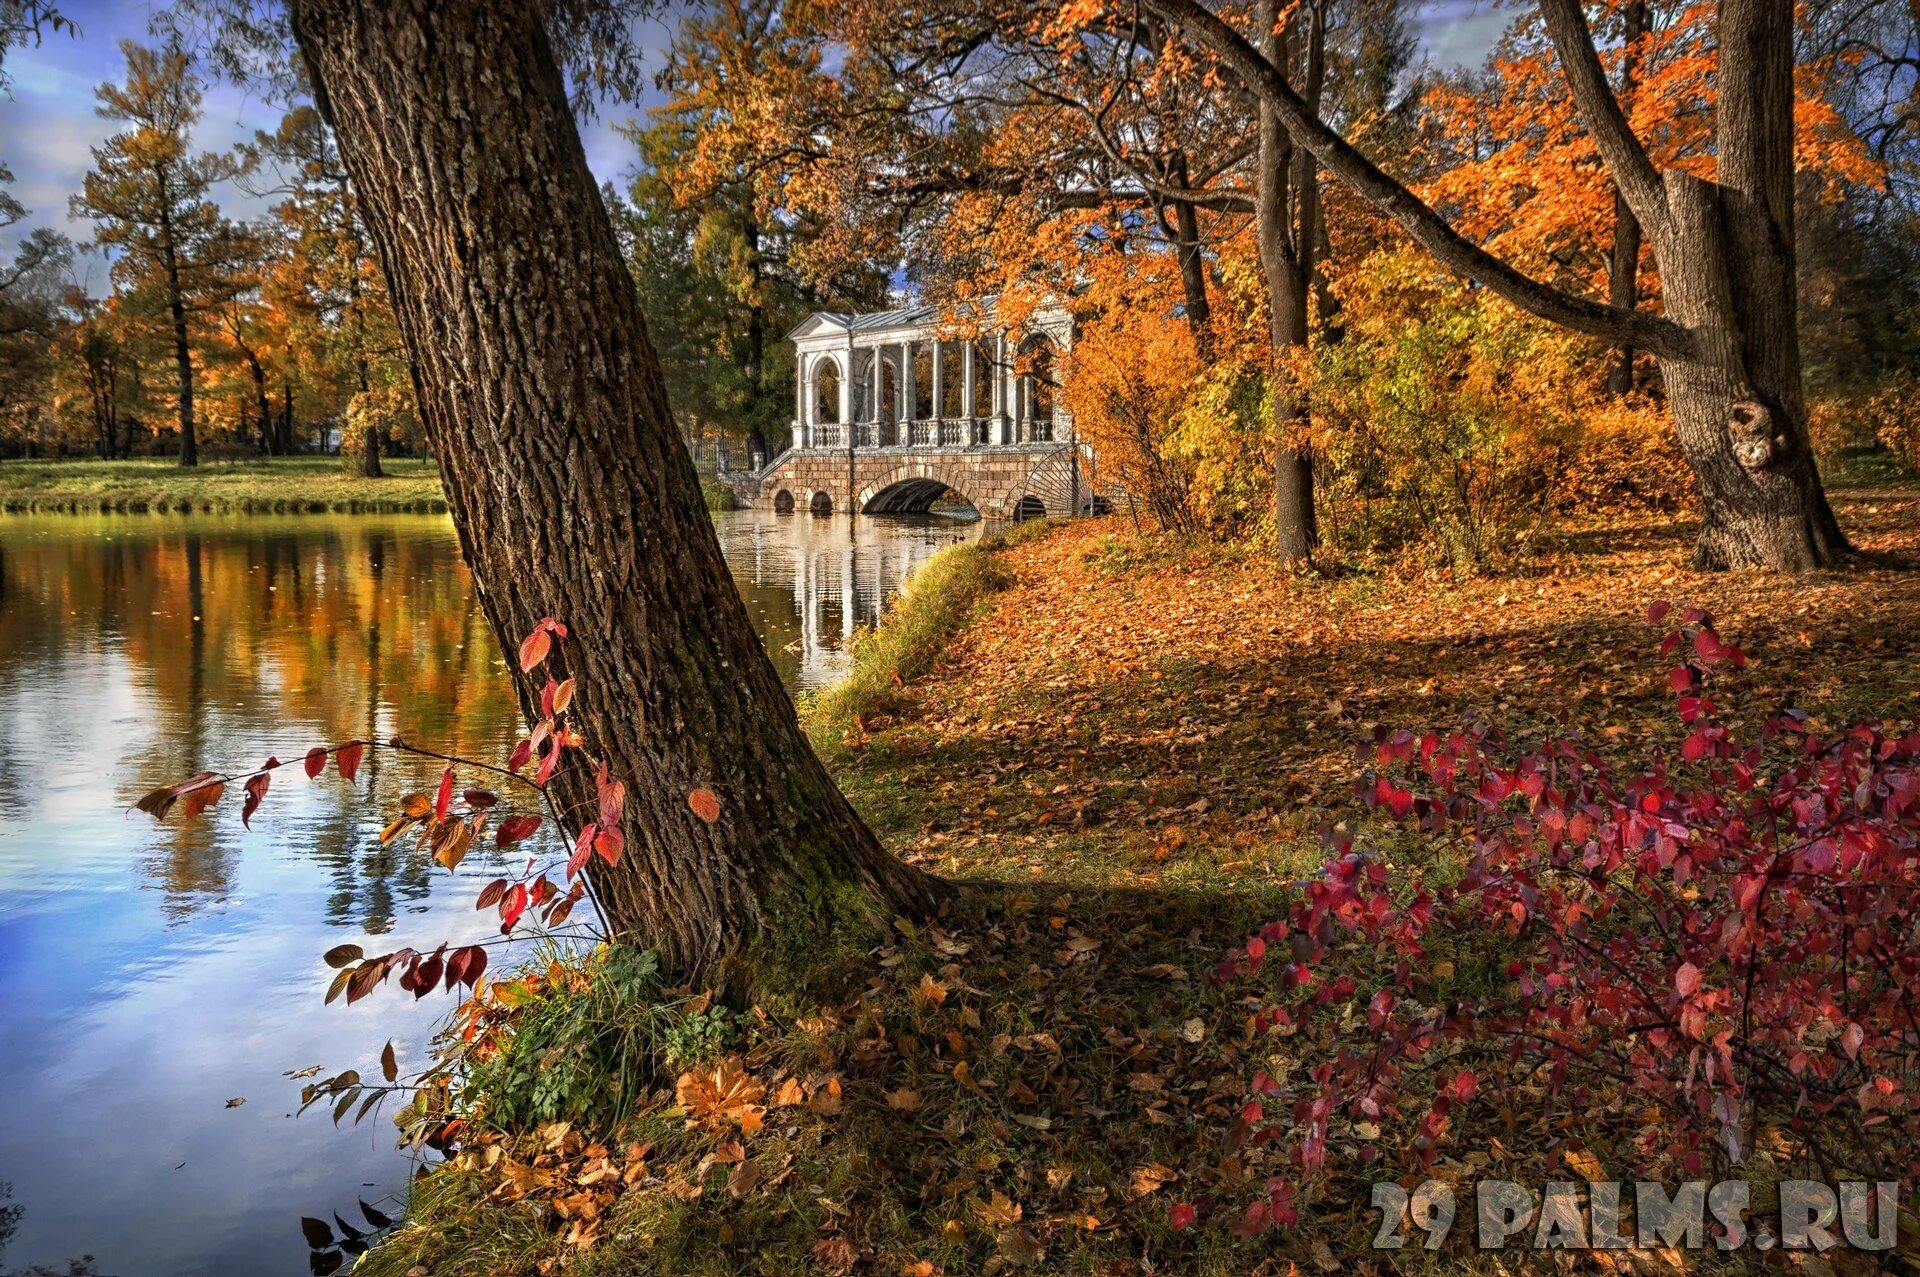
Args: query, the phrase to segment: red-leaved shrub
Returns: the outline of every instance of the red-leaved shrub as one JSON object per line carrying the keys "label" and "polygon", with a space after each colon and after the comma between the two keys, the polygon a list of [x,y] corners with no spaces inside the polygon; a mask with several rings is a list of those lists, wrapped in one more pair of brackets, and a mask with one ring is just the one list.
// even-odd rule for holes
{"label": "red-leaved shrub", "polygon": [[[1329,1175],[1329,1140],[1366,1162],[1403,1157],[1406,1170],[1434,1160],[1462,1106],[1480,1099],[1583,1116],[1633,1134],[1611,1151],[1610,1173],[1689,1178],[1743,1164],[1763,1139],[1770,1154],[1837,1176],[1916,1182],[1920,1166],[1920,734],[1866,721],[1824,734],[1800,711],[1779,712],[1745,740],[1708,693],[1713,670],[1746,663],[1702,611],[1685,609],[1664,642],[1683,740],[1621,763],[1569,734],[1512,750],[1487,729],[1385,734],[1362,749],[1361,801],[1447,850],[1418,882],[1387,864],[1386,839],[1335,835],[1330,860],[1290,913],[1231,954],[1218,975],[1264,981],[1256,1026],[1290,1038],[1275,1053],[1303,1060],[1282,1078],[1259,1074],[1235,1137],[1282,1147],[1288,1163],[1239,1219],[1244,1231],[1287,1225]],[[1648,620],[1664,622],[1671,609],[1656,603]]]}

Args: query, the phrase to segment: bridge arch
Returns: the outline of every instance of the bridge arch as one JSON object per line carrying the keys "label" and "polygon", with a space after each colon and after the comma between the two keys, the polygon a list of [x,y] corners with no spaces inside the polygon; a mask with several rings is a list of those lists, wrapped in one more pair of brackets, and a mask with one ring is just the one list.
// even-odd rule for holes
{"label": "bridge arch", "polygon": [[858,493],[857,508],[865,514],[925,513],[942,494],[950,490],[973,506],[983,518],[1005,517],[1006,491],[982,475],[977,466],[933,458],[899,464],[873,477]]}
{"label": "bridge arch", "polygon": [[816,490],[809,496],[808,507],[810,513],[817,516],[824,516],[833,514],[833,502],[831,494],[823,490]]}
{"label": "bridge arch", "polygon": [[772,501],[773,508],[776,513],[789,514],[793,512],[796,504],[794,494],[786,488],[781,488],[775,492]]}

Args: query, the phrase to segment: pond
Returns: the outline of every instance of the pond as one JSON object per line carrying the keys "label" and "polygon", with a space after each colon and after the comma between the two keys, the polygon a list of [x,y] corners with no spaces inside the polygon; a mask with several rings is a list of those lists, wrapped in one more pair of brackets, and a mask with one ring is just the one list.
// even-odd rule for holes
{"label": "pond", "polygon": [[[428,517],[0,517],[0,1030],[0,1178],[12,1200],[0,1203],[1,1271],[95,1255],[99,1272],[125,1277],[306,1272],[300,1215],[358,1217],[357,1198],[394,1213],[411,1167],[386,1119],[338,1129],[319,1111],[296,1118],[301,1070],[373,1069],[389,1037],[403,1061],[418,1060],[451,996],[415,1001],[389,988],[351,1009],[321,1004],[330,975],[318,956],[336,943],[361,942],[373,953],[424,940],[476,939],[489,930],[470,905],[485,866],[476,852],[456,880],[402,840],[379,848],[380,802],[431,782],[431,775],[375,750],[357,787],[277,773],[266,816],[249,834],[228,799],[211,819],[160,826],[128,806],[152,786],[207,767],[231,771],[351,736],[397,736],[485,759],[507,753],[516,716],[499,652],[475,606],[449,521]],[[741,512],[715,516],[725,552],[775,664],[792,689],[830,683],[844,667],[846,636],[874,619],[914,566],[945,545],[977,535],[980,526],[935,518],[845,520]]]}

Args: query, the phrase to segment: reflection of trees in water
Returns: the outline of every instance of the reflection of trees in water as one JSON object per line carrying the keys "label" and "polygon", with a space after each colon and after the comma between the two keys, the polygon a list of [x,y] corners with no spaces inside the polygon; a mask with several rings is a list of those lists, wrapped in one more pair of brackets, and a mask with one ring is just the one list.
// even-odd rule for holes
{"label": "reflection of trees in water", "polygon": [[[36,1265],[28,1269],[0,1271],[0,1277],[103,1277],[90,1255],[76,1259],[71,1259],[60,1265]],[[0,1259],[4,1259],[6,1250],[18,1228],[19,1222],[24,1213],[24,1206],[11,1202],[11,1183],[0,1182]]]}
{"label": "reflection of trees in water", "polygon": [[[0,609],[0,734],[42,713],[25,687],[48,684],[73,713],[113,713],[91,690],[124,678],[137,692],[121,801],[203,767],[243,768],[274,750],[284,758],[320,741],[405,735],[484,757],[503,753],[517,719],[506,680],[497,676],[491,637],[480,625],[451,530],[440,520],[254,518],[245,520],[23,520],[0,531],[7,568],[7,606]],[[407,848],[378,848],[376,797],[391,803],[407,776],[388,777],[373,750],[356,788],[332,781],[303,821],[244,835],[230,817],[131,830],[152,853],[143,869],[170,918],[183,919],[228,897],[239,856],[273,838],[324,865],[332,880],[325,915],[378,932],[430,890],[431,861]],[[10,770],[0,773],[0,813],[31,813],[41,797]],[[275,798],[304,785],[295,768],[275,776]]]}
{"label": "reflection of trees in water", "polygon": [[[479,615],[452,531],[443,520],[366,518],[127,519],[17,519],[0,526],[5,606],[0,608],[0,739],[37,735],[57,753],[61,715],[134,713],[118,802],[205,767],[244,768],[273,751],[290,758],[314,743],[399,736],[477,757],[499,757],[509,745],[519,718],[490,633]],[[312,860],[326,873],[325,918],[379,934],[430,893],[434,865],[410,844],[378,847],[379,809],[434,778],[376,749],[352,789],[331,780],[295,822],[281,803],[304,785],[295,768],[278,775],[261,828],[244,834],[227,800],[218,819],[126,827],[146,852],[145,879],[161,892],[166,916],[181,921],[225,900],[244,854],[260,855],[270,839]],[[915,565],[976,528],[940,520],[817,520],[748,515],[722,522],[727,553],[775,662],[790,685],[829,677],[837,650],[856,626],[871,625]],[[0,818],[31,817],[42,799],[25,768],[0,769]],[[102,688],[133,687],[133,706],[109,706]]]}

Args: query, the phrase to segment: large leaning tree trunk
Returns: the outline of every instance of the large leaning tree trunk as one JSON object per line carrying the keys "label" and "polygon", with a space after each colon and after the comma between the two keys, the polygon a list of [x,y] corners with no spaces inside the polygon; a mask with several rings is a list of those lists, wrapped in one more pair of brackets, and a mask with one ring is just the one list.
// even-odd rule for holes
{"label": "large leaning tree trunk", "polygon": [[1679,443],[1700,488],[1703,520],[1694,555],[1697,566],[1808,569],[1831,564],[1849,548],[1827,501],[1813,455],[1802,393],[1795,290],[1792,0],[1722,0],[1720,4],[1716,118],[1718,172],[1711,182],[1678,172],[1656,173],[1605,75],[1578,0],[1539,0],[1571,91],[1616,188],[1644,230],[1660,271],[1666,313],[1659,317],[1570,295],[1530,278],[1466,238],[1323,122],[1259,49],[1199,0],[1141,0],[1146,8],[1208,48],[1330,173],[1395,221],[1438,262],[1549,322],[1655,355],[1664,376]]}
{"label": "large leaning tree trunk", "polygon": [[[364,210],[407,349],[418,399],[484,613],[506,652],[547,615],[570,628],[559,659],[581,687],[572,712],[589,745],[628,785],[625,856],[593,877],[609,922],[624,939],[654,947],[675,975],[742,986],[762,982],[764,957],[791,956],[934,903],[938,881],[890,857],[859,820],[812,753],[723,561],[692,466],[671,423],[661,373],[609,220],[590,172],[536,6],[481,0],[294,0],[291,22]],[[563,812],[592,813],[594,788],[583,767],[563,767],[552,781]],[[709,824],[688,803],[697,788],[719,796],[721,818]],[[535,717],[540,687],[516,672],[522,710]]]}

